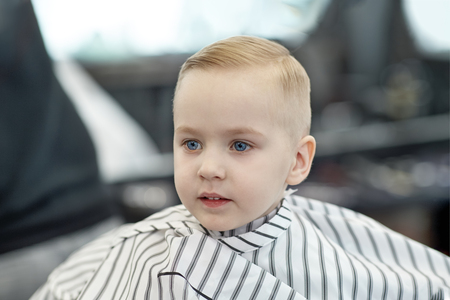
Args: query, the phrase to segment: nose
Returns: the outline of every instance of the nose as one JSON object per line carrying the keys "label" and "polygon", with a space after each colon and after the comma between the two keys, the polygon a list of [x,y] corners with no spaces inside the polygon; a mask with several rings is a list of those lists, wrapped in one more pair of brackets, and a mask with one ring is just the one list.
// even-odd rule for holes
{"label": "nose", "polygon": [[204,151],[200,157],[201,161],[200,166],[198,172],[198,176],[207,180],[221,180],[225,178],[226,174],[223,162],[223,158],[219,154],[212,151]]}

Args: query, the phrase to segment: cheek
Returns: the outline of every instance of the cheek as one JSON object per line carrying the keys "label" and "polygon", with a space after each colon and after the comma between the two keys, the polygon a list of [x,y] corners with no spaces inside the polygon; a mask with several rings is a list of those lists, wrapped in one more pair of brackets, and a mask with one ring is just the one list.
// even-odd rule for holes
{"label": "cheek", "polygon": [[190,177],[180,172],[175,172],[174,181],[176,191],[178,196],[182,203],[187,204],[185,199],[190,199],[191,196],[193,192],[192,185],[193,187],[192,180],[189,180]]}
{"label": "cheek", "polygon": [[281,153],[276,151],[271,151],[260,157],[257,161],[257,168],[262,172],[261,176],[278,176],[286,170],[286,165],[287,157],[285,153]]}
{"label": "cheek", "polygon": [[192,165],[192,157],[186,153],[186,151],[180,148],[174,150],[174,170],[175,174],[180,172],[183,173],[188,169],[189,169],[188,165]]}
{"label": "cheek", "polygon": [[264,184],[268,187],[273,187],[279,185],[283,185],[287,179],[289,173],[290,167],[290,161],[288,162],[287,156],[277,155],[273,155],[273,156],[266,158],[264,163],[261,164],[259,168],[259,172],[255,172],[255,177],[256,175],[264,186]]}
{"label": "cheek", "polygon": [[175,186],[178,192],[182,192],[192,179],[192,167],[189,166],[189,161],[188,161],[184,158],[182,154],[178,153],[174,153],[174,178]]}

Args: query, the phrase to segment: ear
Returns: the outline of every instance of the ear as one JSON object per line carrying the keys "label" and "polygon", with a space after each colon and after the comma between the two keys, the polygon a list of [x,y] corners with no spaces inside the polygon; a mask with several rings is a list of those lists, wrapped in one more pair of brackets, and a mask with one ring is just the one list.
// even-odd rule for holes
{"label": "ear", "polygon": [[286,182],[289,185],[296,185],[300,183],[305,180],[308,175],[310,171],[313,159],[315,154],[316,144],[314,137],[307,135],[300,140],[295,150],[295,157],[288,176]]}

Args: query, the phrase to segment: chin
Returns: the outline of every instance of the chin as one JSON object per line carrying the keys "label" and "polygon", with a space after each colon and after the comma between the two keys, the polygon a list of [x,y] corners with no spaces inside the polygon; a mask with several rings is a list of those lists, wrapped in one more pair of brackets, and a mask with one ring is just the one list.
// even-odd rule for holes
{"label": "chin", "polygon": [[213,231],[226,231],[234,229],[240,227],[238,226],[230,226],[230,224],[219,224],[216,222],[201,222],[202,225],[206,228]]}

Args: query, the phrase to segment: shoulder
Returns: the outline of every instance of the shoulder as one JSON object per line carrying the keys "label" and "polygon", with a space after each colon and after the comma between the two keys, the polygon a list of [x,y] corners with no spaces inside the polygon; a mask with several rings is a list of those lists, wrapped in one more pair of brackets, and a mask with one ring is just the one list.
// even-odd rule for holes
{"label": "shoulder", "polygon": [[357,213],[351,210],[337,205],[313,199],[304,197],[297,195],[290,195],[287,199],[290,204],[294,210],[305,210],[312,211],[329,215],[350,216],[355,216]]}
{"label": "shoulder", "polygon": [[339,247],[356,255],[362,255],[371,259],[379,260],[379,256],[387,255],[392,258],[396,252],[401,253],[426,253],[421,257],[432,257],[449,265],[449,258],[433,249],[429,248],[414,240],[402,234],[391,229],[371,218],[355,211],[332,204],[319,201],[294,195],[287,198],[287,202],[296,218],[294,218],[295,226],[302,228],[309,234],[316,236],[321,239],[325,239],[326,243],[333,242],[333,247]]}
{"label": "shoulder", "polygon": [[146,218],[136,223],[123,225],[116,229],[102,236],[92,243],[92,245],[97,244],[108,245],[108,247],[113,247],[124,242],[125,240],[138,235],[149,233],[153,233],[159,231],[163,232],[168,229],[173,230],[189,227],[190,228],[199,228],[199,223],[182,204],[175,206],[169,207]]}
{"label": "shoulder", "polygon": [[311,221],[314,220],[321,220],[329,222],[341,222],[350,223],[355,226],[366,226],[372,228],[387,229],[385,226],[373,219],[350,209],[333,204],[317,200],[296,195],[290,195],[287,199],[290,206],[294,213],[304,216]]}
{"label": "shoulder", "polygon": [[186,228],[198,228],[199,224],[183,205],[178,205],[154,214],[139,222],[132,224],[125,224],[103,235],[81,248],[70,256],[65,262],[55,269],[49,277],[45,285],[40,288],[33,297],[32,300],[48,299],[77,299],[80,294],[83,290],[101,270],[108,269],[104,266],[110,264],[112,260],[118,262],[125,257],[129,257],[135,250],[137,244],[150,248],[157,244],[159,245],[164,244],[168,229],[176,236]]}

